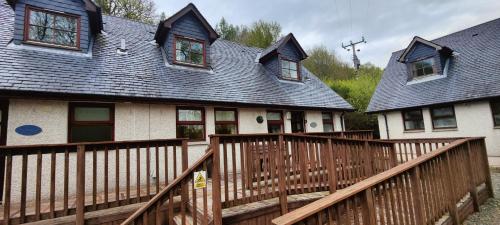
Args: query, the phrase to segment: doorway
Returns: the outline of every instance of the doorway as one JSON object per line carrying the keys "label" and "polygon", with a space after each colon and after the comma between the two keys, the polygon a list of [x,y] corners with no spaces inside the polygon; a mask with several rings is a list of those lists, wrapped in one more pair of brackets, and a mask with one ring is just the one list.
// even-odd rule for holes
{"label": "doorway", "polygon": [[292,133],[303,133],[305,132],[305,128],[304,123],[305,125],[304,112],[302,111],[291,111],[291,127]]}
{"label": "doorway", "polygon": [[[8,110],[8,101],[6,100],[0,100],[0,146],[2,146],[6,145],[7,135],[7,130]],[[4,203],[3,202],[4,183],[5,163],[5,156],[1,157],[0,158],[0,202]]]}

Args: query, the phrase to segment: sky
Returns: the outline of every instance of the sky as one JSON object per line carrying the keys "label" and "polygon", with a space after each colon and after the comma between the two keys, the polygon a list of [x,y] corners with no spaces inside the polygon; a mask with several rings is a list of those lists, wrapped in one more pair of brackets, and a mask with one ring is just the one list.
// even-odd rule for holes
{"label": "sky", "polygon": [[165,12],[167,17],[173,14],[191,2],[195,4],[200,11],[214,28],[218,21],[223,17],[231,24],[240,25],[249,25],[260,19],[267,21],[275,21],[282,25],[282,35],[293,33],[301,45],[305,50],[322,45],[335,51],[338,56],[347,61],[351,62],[353,52],[348,52],[341,47],[342,43],[347,44],[350,40],[359,41],[363,35],[368,40],[366,44],[359,45],[358,56],[362,63],[370,62],[381,67],[385,67],[392,53],[406,47],[415,35],[430,40],[500,17],[500,0],[308,0],[195,0],[191,1],[179,0],[155,0],[158,12]]}

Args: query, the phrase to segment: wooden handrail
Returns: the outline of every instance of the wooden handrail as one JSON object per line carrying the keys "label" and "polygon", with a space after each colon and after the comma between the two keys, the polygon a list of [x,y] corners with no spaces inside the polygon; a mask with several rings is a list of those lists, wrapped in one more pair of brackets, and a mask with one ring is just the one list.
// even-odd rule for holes
{"label": "wooden handrail", "polygon": [[330,195],[298,209],[275,219],[272,222],[277,225],[289,225],[297,223],[334,205],[356,195],[362,194],[363,192],[400,174],[408,172],[422,164],[436,157],[449,152],[449,151],[458,147],[458,146],[462,146],[470,141],[479,140],[483,138],[469,138],[467,139],[463,139],[457,140],[446,146],[442,147],[437,150],[421,156],[413,160],[397,166],[393,168],[364,180],[344,189],[338,190],[334,193]]}
{"label": "wooden handrail", "polygon": [[194,171],[205,163],[210,160],[213,155],[213,149],[210,148],[205,154],[190,167],[181,174],[178,178],[173,181],[159,193],[156,195],[149,201],[130,216],[120,224],[123,225],[133,224],[134,221],[139,218],[152,207],[157,205],[157,203],[169,193],[175,187],[180,186],[182,182],[186,180]]}

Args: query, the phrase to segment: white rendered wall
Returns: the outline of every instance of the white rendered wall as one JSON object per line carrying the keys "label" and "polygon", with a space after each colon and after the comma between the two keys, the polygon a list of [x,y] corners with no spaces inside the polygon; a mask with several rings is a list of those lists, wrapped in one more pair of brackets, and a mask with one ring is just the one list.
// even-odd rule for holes
{"label": "white rendered wall", "polygon": [[[428,138],[451,137],[486,137],[486,141],[487,149],[491,164],[500,165],[500,128],[494,126],[492,112],[488,101],[481,101],[479,102],[455,104],[455,109],[457,124],[457,128],[455,129],[433,130],[431,117],[429,108],[423,108],[423,115],[425,127],[425,131],[404,131],[402,115],[400,111],[395,111],[386,113],[389,130],[389,135],[391,139],[404,138]],[[385,123],[383,114],[378,114],[378,121],[380,133],[382,139],[387,139]]]}

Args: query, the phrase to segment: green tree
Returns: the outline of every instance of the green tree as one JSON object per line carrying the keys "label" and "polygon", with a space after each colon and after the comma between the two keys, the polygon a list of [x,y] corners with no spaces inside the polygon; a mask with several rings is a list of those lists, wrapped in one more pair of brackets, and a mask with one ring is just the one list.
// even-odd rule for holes
{"label": "green tree", "polygon": [[148,23],[153,23],[157,20],[157,16],[155,13],[156,9],[155,4],[152,0],[94,0],[101,8],[104,14],[122,17],[132,20]]}
{"label": "green tree", "polygon": [[304,60],[303,64],[306,68],[317,76],[324,81],[331,80],[348,79],[354,77],[355,71],[346,63],[340,60],[333,50],[329,50],[324,46],[317,46],[308,51],[309,57],[305,60]]}
{"label": "green tree", "polygon": [[221,19],[216,26],[216,30],[222,39],[237,42],[245,45],[254,47],[265,48],[277,41],[280,36],[281,32],[281,26],[276,22],[268,22],[261,20],[254,23],[250,26],[240,25],[241,26],[230,24],[225,18],[221,18]]}

